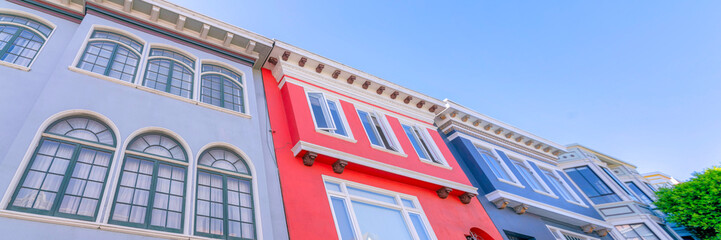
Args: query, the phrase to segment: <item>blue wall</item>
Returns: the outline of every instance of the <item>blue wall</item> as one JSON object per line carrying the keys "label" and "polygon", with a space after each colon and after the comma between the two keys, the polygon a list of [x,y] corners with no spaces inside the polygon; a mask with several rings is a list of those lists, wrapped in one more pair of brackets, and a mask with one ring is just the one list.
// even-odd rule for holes
{"label": "blue wall", "polygon": [[[578,189],[573,188],[577,195],[581,196],[582,200],[588,207],[583,207],[566,201],[556,190],[551,187],[558,198],[553,198],[549,196],[535,192],[525,181],[518,171],[513,166],[508,158],[501,158],[525,188],[523,188],[499,181],[476,149],[472,141],[462,135],[450,141],[446,138],[455,132],[453,131],[447,135],[440,133],[451,151],[463,170],[469,177],[472,184],[480,189],[478,199],[499,231],[505,236],[504,230],[531,236],[537,239],[555,239],[546,225],[585,235],[579,227],[540,216],[530,213],[520,215],[515,213],[512,208],[499,209],[484,196],[498,189],[510,193],[536,201],[551,205],[604,221],[598,213],[584,197]],[[533,161],[529,161],[536,172],[540,174],[540,169]],[[567,183],[571,183],[564,173],[557,170]],[[511,151],[497,146],[494,148],[504,151]],[[550,184],[545,177],[541,177],[550,188]],[[600,239],[612,239],[608,236]],[[594,233],[592,237],[599,238]]]}
{"label": "blue wall", "polygon": [[[89,14],[78,24],[2,0],[0,4],[1,9],[13,9],[34,14],[52,22],[57,26],[28,72],[0,66],[0,113],[0,194],[9,194],[15,187],[10,184],[28,150],[37,145],[35,139],[42,123],[55,114],[68,110],[81,109],[94,112],[109,118],[112,122],[108,123],[117,127],[116,135],[120,138],[113,161],[120,164],[119,153],[131,134],[142,128],[155,127],[167,129],[180,136],[189,147],[188,151],[191,162],[196,160],[202,147],[215,142],[230,144],[242,150],[248,157],[247,162],[255,166],[256,192],[260,200],[255,206],[259,207],[261,214],[255,218],[262,223],[261,233],[265,239],[288,239],[276,167],[274,160],[266,107],[260,77],[254,78],[253,69],[249,66],[225,59],[196,47],[183,45],[171,40],[131,28],[107,19]],[[238,69],[244,76],[247,98],[246,111],[252,118],[246,118],[124,85],[67,70],[83,47],[83,43],[94,24],[125,30],[147,41],[146,48],[153,42],[174,46],[191,53],[200,60],[217,60]],[[94,238],[100,234],[97,230],[81,229],[64,226],[52,226],[54,239]],[[37,229],[48,227],[48,224],[1,218],[0,229]],[[105,233],[102,238],[128,238],[128,235]],[[116,169],[111,169],[108,184],[114,184],[112,179],[117,178]],[[143,73],[137,73],[134,81],[142,81]],[[146,64],[144,56],[140,65]],[[191,214],[186,206],[186,215]]]}

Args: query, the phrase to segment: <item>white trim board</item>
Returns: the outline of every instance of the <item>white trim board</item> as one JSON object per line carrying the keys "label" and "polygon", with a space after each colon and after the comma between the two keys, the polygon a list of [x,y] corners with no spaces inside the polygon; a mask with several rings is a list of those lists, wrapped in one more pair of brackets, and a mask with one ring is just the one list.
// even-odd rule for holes
{"label": "white trim board", "polygon": [[316,153],[330,157],[344,160],[356,164],[387,172],[425,182],[451,188],[455,190],[477,194],[477,188],[472,186],[452,181],[399,167],[369,159],[314,144],[303,141],[299,141],[291,150],[296,158],[302,150]]}

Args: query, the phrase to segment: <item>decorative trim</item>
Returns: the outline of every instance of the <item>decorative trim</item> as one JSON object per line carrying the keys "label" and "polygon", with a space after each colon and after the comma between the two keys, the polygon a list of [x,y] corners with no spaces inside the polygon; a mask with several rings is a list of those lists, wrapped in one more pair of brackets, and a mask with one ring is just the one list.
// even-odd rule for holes
{"label": "decorative trim", "polygon": [[0,217],[4,217],[23,220],[55,224],[62,225],[107,231],[117,232],[121,233],[151,237],[160,238],[171,239],[212,240],[209,238],[185,234],[173,233],[132,227],[128,227],[106,223],[91,222],[87,221],[64,218],[43,215],[39,215],[8,210],[0,210]]}
{"label": "decorative trim", "polygon": [[[29,72],[31,68],[23,66],[7,62],[3,61],[0,61],[0,65],[8,67],[19,70],[27,72]],[[36,57],[37,59],[37,56]]]}
{"label": "decorative trim", "polygon": [[436,190],[437,195],[442,199],[446,199],[452,190],[451,188],[447,187],[441,187],[440,189]]}
{"label": "decorative trim", "polygon": [[140,85],[124,81],[100,74],[92,72],[72,66],[67,67],[70,71],[90,76],[96,78],[104,80],[122,85],[134,88],[148,92],[172,98],[185,102],[196,105],[208,108],[223,112],[241,117],[251,119],[251,115],[231,110],[213,105],[198,101],[169,93]]}
{"label": "decorative trim", "polygon": [[566,216],[580,221],[574,223],[579,225],[576,226],[581,226],[580,224],[592,224],[603,227],[607,228],[611,228],[614,226],[602,220],[590,217],[548,204],[540,202],[503,191],[499,190],[494,191],[485,195],[485,196],[489,201],[494,202],[503,199],[510,202],[517,202],[523,204],[529,205],[535,209],[542,210]]}
{"label": "decorative trim", "polygon": [[518,144],[503,138],[471,128],[467,126],[459,124],[454,120],[450,120],[439,127],[443,133],[447,135],[452,132],[448,138],[449,141],[455,139],[459,134],[463,134],[472,138],[502,147],[512,151],[520,153],[526,156],[555,166],[558,164],[556,158],[533,151],[521,146]]}
{"label": "decorative trim", "polygon": [[344,160],[339,159],[331,165],[334,172],[338,174],[342,174],[344,170],[344,169],[348,164],[348,162]]}
{"label": "decorative trim", "polygon": [[477,192],[477,188],[472,186],[452,181],[418,172],[399,167],[354,155],[344,152],[332,149],[311,143],[300,141],[291,149],[296,158],[303,151],[307,151],[307,153],[320,154],[333,158],[346,160],[348,162],[391,173],[437,185],[444,186],[457,190],[465,192]]}

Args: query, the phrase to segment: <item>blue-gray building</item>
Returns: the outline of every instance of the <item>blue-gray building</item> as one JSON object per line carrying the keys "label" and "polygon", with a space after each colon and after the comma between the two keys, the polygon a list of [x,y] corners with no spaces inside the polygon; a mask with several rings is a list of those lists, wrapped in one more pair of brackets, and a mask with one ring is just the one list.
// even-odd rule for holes
{"label": "blue-gray building", "polygon": [[159,238],[188,239],[220,238],[227,239],[287,239],[287,231],[259,69],[273,45],[270,39],[196,13],[162,0],[106,0],[88,1],[66,0],[0,1],[0,183],[0,230],[3,239],[123,239]]}
{"label": "blue-gray building", "polygon": [[655,209],[654,203],[656,199],[654,189],[648,181],[636,171],[636,167],[631,164],[581,145],[574,144],[568,147],[568,152],[561,155],[559,159],[559,164],[571,178],[592,201],[603,217],[618,230],[624,239],[641,239],[645,240],[666,239],[678,240],[683,239],[695,239],[684,228],[676,226],[666,221],[663,213]]}
{"label": "blue-gray building", "polygon": [[436,123],[447,141],[452,152],[473,184],[479,188],[478,198],[501,234],[508,240],[533,239],[543,240],[550,239],[566,240],[615,239],[623,239],[611,224],[607,223],[594,207],[592,202],[585,196],[558,165],[558,156],[567,152],[565,147],[466,108],[446,99],[446,108],[436,117]]}

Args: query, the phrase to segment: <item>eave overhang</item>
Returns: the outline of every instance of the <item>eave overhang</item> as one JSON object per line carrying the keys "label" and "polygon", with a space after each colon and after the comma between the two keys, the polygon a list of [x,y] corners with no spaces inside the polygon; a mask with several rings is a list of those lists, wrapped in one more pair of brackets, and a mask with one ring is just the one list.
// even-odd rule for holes
{"label": "eave overhang", "polygon": [[445,98],[445,108],[437,114],[435,121],[442,131],[447,133],[453,130],[458,130],[462,132],[480,136],[487,139],[492,140],[498,144],[528,152],[541,157],[546,160],[556,160],[558,156],[566,152],[566,147],[562,145],[540,137],[470,109]]}
{"label": "eave overhang", "polygon": [[426,122],[432,125],[435,114],[441,110],[444,104],[442,101],[364,72],[283,42],[276,40],[274,47],[263,67],[272,70],[275,78],[279,81],[286,75],[294,77],[305,77],[305,80],[312,80],[324,86],[332,86],[336,89],[341,89],[346,92],[351,92],[365,100],[377,102],[379,106],[386,106],[408,112]]}

